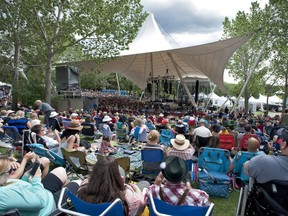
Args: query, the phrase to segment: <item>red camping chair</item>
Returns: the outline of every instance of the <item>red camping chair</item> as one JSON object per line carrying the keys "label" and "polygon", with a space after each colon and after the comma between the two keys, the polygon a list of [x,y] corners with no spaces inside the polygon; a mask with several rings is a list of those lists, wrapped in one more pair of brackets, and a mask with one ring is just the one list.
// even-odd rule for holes
{"label": "red camping chair", "polygon": [[219,143],[219,148],[224,149],[231,151],[231,149],[235,146],[235,142],[234,137],[232,134],[219,134],[220,144]]}
{"label": "red camping chair", "polygon": [[239,150],[243,151],[247,151],[247,143],[248,139],[252,138],[253,137],[259,141],[259,149],[260,147],[260,142],[259,138],[257,134],[244,134],[241,140],[240,141],[240,147],[241,149]]}

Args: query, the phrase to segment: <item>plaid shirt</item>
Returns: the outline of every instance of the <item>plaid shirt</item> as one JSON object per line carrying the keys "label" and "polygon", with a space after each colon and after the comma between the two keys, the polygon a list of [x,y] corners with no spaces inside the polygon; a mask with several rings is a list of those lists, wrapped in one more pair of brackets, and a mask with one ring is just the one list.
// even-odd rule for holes
{"label": "plaid shirt", "polygon": [[184,150],[178,150],[173,147],[168,151],[167,156],[177,156],[183,159],[183,160],[187,160],[192,159],[193,153],[194,155],[195,149],[192,147],[188,148]]}
{"label": "plaid shirt", "polygon": [[[176,205],[184,192],[186,188],[186,186],[183,182],[179,183],[171,183],[167,181],[163,186],[162,184],[162,190],[164,201],[170,204],[175,205]],[[190,189],[182,205],[199,206],[209,206],[210,204],[209,199],[209,195],[205,192],[201,190],[195,189]],[[155,197],[161,200],[159,192],[160,187],[158,185],[154,185],[154,184],[149,187],[148,192],[145,196],[145,200],[147,200],[149,191],[150,192],[152,192],[153,197]]]}

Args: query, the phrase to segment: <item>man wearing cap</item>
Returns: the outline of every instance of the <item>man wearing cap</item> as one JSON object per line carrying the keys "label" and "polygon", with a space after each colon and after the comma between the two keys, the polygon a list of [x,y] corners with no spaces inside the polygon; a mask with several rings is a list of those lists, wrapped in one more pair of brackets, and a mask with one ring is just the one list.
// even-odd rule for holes
{"label": "man wearing cap", "polygon": [[180,134],[178,135],[177,135],[175,139],[171,139],[172,148],[169,149],[167,155],[170,156],[176,156],[180,157],[184,160],[188,160],[193,158],[193,153],[194,155],[195,150],[190,143],[190,141],[186,139],[184,135]]}
{"label": "man wearing cap", "polygon": [[38,107],[38,111],[40,111],[44,112],[44,124],[46,124],[49,129],[49,118],[52,111],[54,111],[54,110],[51,106],[50,104],[43,102],[40,100],[36,100],[34,104]]}
{"label": "man wearing cap", "polygon": [[282,133],[282,142],[280,145],[281,155],[276,156],[274,155],[261,155],[253,157],[252,159],[244,163],[244,172],[249,176],[253,178],[259,183],[265,183],[274,180],[284,181],[288,181],[288,130],[283,130]]}
{"label": "man wearing cap", "polygon": [[[173,205],[179,205],[202,206],[209,206],[210,204],[209,199],[209,195],[204,191],[192,188],[189,181],[186,182],[188,172],[188,168],[186,162],[182,158],[173,156],[167,156],[161,166],[162,170],[156,178],[154,184],[149,187],[148,192],[145,196],[146,201],[148,196],[147,194],[151,192],[153,197],[155,197]],[[186,183],[182,182],[185,181]]]}

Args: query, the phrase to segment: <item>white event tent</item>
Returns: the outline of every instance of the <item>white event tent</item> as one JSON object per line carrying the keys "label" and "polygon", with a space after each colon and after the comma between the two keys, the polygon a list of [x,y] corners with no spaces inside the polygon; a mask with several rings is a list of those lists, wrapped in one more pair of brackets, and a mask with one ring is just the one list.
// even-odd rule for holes
{"label": "white event tent", "polygon": [[129,46],[129,50],[121,52],[119,58],[106,60],[101,68],[94,60],[69,63],[79,67],[81,73],[85,73],[87,71],[95,71],[103,69],[104,72],[109,73],[119,73],[131,80],[131,81],[142,89],[144,89],[151,78],[164,77],[167,75],[171,76],[175,76],[175,79],[180,79],[191,101],[191,94],[187,92],[188,88],[183,84],[182,79],[184,77],[189,76],[197,78],[208,78],[221,89],[224,89],[223,75],[225,66],[229,59],[238,48],[250,38],[250,35],[241,36],[206,44],[196,46],[184,47],[176,47],[171,44],[162,33],[152,14],[150,14],[140,29],[136,38]]}

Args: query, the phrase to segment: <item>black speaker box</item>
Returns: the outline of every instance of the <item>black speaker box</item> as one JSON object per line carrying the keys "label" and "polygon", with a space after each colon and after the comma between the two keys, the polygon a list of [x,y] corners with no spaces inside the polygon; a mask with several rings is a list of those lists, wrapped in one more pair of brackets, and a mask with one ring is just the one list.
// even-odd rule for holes
{"label": "black speaker box", "polygon": [[79,88],[79,68],[70,66],[59,66],[57,67],[56,68],[56,82],[57,90],[59,91],[64,90],[68,90],[74,88]]}

